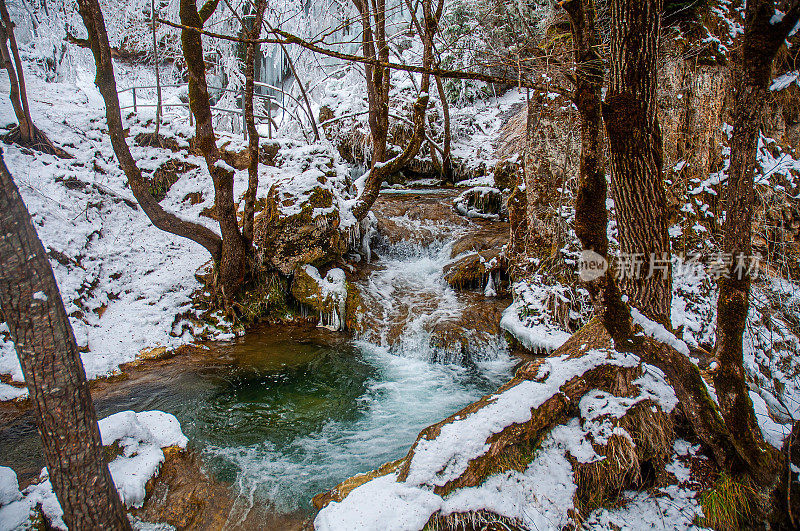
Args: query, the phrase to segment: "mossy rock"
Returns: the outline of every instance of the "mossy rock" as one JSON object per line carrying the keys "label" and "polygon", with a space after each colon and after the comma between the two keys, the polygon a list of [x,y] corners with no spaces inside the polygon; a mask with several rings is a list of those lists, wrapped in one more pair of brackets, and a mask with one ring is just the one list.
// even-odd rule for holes
{"label": "mossy rock", "polygon": [[346,309],[347,301],[350,296],[350,291],[343,271],[337,268],[331,269],[323,278],[315,267],[309,265],[305,265],[297,268],[292,281],[291,292],[294,298],[300,303],[309,307],[321,317],[320,322],[322,326],[326,326],[334,330],[340,330],[345,326],[347,313]]}
{"label": "mossy rock", "polygon": [[354,284],[348,281],[346,285],[347,291],[345,325],[347,329],[357,333],[363,332],[365,328],[365,322],[363,318],[366,308],[364,304],[363,299],[359,290]]}
{"label": "mossy rock", "polygon": [[498,273],[505,274],[505,261],[502,255],[496,250],[471,253],[444,266],[444,277],[450,286],[456,289],[483,289],[487,283],[488,275]]}
{"label": "mossy rock", "polygon": [[257,256],[262,267],[276,269],[284,275],[289,276],[300,266],[310,264],[319,267],[339,259],[347,250],[347,239],[339,228],[340,220],[339,211],[334,205],[334,198],[332,192],[323,186],[316,187],[308,195],[293,195],[289,193],[279,193],[278,186],[273,186],[269,192],[264,210],[256,217],[254,242],[258,248]]}
{"label": "mossy rock", "polygon": [[518,184],[522,182],[522,167],[519,163],[508,160],[502,160],[495,165],[494,172],[494,179],[495,185],[500,191],[514,189]]}

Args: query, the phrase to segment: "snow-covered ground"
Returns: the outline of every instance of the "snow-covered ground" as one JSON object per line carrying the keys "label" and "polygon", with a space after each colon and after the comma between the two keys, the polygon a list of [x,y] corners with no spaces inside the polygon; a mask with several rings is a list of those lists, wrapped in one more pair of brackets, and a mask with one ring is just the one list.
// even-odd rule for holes
{"label": "snow-covered ground", "polygon": [[[115,373],[120,365],[134,360],[141,351],[159,347],[173,348],[193,340],[195,334],[205,331],[224,339],[225,333],[196,326],[196,322],[182,318],[193,313],[190,296],[201,286],[194,273],[211,258],[201,246],[156,229],[137,205],[118,165],[107,134],[103,102],[93,83],[93,72],[78,69],[76,83],[45,83],[30,72],[27,77],[30,103],[36,125],[75,158],[64,160],[11,145],[3,146],[4,157],[32,217],[51,262],[82,356],[88,379]],[[196,166],[180,176],[160,204],[183,217],[203,224],[218,232],[217,223],[200,213],[214,204],[213,185],[201,158],[182,152],[136,146],[132,139],[144,129],[141,124],[152,118],[145,109],[137,115],[123,113],[130,128],[129,143],[134,157],[146,175],[171,160]],[[331,180],[340,200],[342,177],[348,170],[330,145],[302,146],[292,139],[275,139],[281,147],[280,168],[261,165],[259,197],[265,197],[271,185],[278,179],[297,196],[305,192],[299,188],[321,175],[320,167],[332,161],[337,178]],[[10,375],[14,383],[24,380],[6,324],[0,324],[0,374]],[[168,113],[161,133],[185,145],[185,138],[194,134],[183,115]],[[0,401],[26,396],[27,389],[0,383]],[[16,123],[12,108],[7,97],[0,97],[0,125]],[[235,195],[239,198],[247,188],[247,171],[236,172]],[[220,143],[243,144],[241,137],[223,137]],[[8,81],[0,75],[0,94],[8,92]],[[199,203],[187,199],[201,193]]]}

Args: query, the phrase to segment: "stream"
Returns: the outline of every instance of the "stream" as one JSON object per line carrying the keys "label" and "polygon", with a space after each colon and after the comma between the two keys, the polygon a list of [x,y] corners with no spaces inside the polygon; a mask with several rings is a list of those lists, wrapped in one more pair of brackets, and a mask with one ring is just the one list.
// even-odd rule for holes
{"label": "stream", "polygon": [[[453,291],[443,279],[442,269],[449,260],[453,238],[469,233],[475,226],[450,213],[450,194],[422,194],[418,200],[443,214],[437,216],[424,209],[417,220],[412,213],[394,211],[409,199],[383,195],[377,206],[379,216],[427,236],[414,241],[382,242],[374,246],[375,259],[363,268],[358,285],[368,309],[367,330],[353,339],[325,330],[295,327],[255,329],[237,341],[210,344],[206,355],[188,361],[176,356],[118,382],[109,382],[95,395],[99,418],[124,410],[161,410],[177,416],[192,448],[200,452],[205,469],[218,479],[233,484],[237,496],[229,523],[243,522],[252,506],[268,506],[277,514],[312,514],[311,498],[347,478],[403,456],[423,428],[446,417],[507,381],[517,361],[498,338],[472,338],[468,306],[473,313],[489,314],[482,304],[497,309],[509,303]],[[16,468],[22,484],[31,481],[43,465],[32,413],[0,410],[0,464]],[[469,338],[467,348],[451,348],[435,339],[442,330]]]}

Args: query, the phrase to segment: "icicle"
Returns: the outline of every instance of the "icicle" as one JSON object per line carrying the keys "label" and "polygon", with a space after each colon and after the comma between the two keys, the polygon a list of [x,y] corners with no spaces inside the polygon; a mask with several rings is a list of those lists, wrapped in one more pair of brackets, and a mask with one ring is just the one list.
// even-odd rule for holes
{"label": "icicle", "polygon": [[484,296],[489,297],[495,297],[497,294],[495,288],[495,284],[492,273],[489,273],[487,280],[486,286],[484,290]]}

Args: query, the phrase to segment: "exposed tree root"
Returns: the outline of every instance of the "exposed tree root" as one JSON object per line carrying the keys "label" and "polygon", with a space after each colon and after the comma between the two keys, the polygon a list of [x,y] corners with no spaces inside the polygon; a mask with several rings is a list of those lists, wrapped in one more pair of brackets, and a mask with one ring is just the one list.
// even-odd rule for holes
{"label": "exposed tree root", "polygon": [[19,125],[12,128],[8,133],[2,136],[2,140],[6,143],[12,143],[38,151],[56,156],[62,159],[72,159],[74,157],[64,150],[54,145],[44,133],[34,126],[34,139],[30,142],[24,141],[20,132]]}

